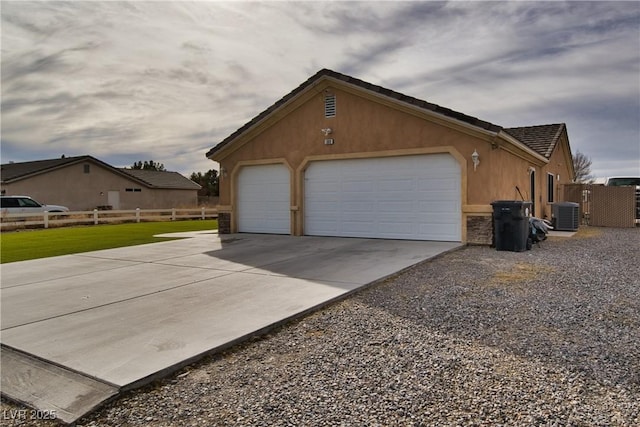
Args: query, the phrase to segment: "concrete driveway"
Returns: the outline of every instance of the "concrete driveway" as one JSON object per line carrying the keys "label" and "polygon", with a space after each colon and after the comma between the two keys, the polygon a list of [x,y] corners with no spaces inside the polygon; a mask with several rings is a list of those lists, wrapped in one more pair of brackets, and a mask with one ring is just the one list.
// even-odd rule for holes
{"label": "concrete driveway", "polygon": [[205,355],[225,348],[417,263],[457,247],[460,243],[241,234],[220,236],[214,231],[182,234],[185,239],[138,246],[6,264],[1,266],[2,394],[39,409],[54,411],[59,419],[71,423],[120,391],[136,387],[168,374]]}

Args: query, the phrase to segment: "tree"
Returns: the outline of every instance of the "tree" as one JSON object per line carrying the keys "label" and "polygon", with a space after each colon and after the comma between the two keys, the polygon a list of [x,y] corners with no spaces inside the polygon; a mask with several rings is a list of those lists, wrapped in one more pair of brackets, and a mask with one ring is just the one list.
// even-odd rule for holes
{"label": "tree", "polygon": [[200,172],[193,172],[190,177],[191,180],[197,183],[202,186],[198,193],[199,196],[219,196],[219,183],[218,170],[212,169],[204,173]]}
{"label": "tree", "polygon": [[591,176],[591,168],[592,162],[590,158],[584,154],[579,151],[577,151],[573,157],[574,175],[574,181],[577,183],[591,183],[595,180],[592,174]]}
{"label": "tree", "polygon": [[164,165],[161,163],[157,163],[152,160],[148,160],[150,161],[144,161],[144,163],[141,161],[136,162],[132,165],[131,169],[143,170],[164,171],[166,170]]}

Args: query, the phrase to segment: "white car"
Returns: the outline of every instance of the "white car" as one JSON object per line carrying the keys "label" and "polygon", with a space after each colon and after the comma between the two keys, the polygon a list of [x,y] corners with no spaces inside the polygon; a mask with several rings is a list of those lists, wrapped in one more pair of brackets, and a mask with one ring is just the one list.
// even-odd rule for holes
{"label": "white car", "polygon": [[68,208],[64,206],[42,204],[27,196],[0,196],[0,208],[3,213],[25,213],[54,212],[69,212]]}

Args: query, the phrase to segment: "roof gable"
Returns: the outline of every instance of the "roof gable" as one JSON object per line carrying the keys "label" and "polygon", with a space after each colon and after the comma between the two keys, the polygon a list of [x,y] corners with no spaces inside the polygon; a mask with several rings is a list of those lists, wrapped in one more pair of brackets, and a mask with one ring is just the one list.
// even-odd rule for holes
{"label": "roof gable", "polygon": [[0,165],[0,172],[3,182],[8,182],[24,178],[33,175],[39,174],[84,161],[94,159],[90,156],[80,156],[76,157],[68,157],[16,163],[9,163]]}
{"label": "roof gable", "polygon": [[97,164],[118,175],[123,176],[149,188],[176,189],[182,189],[199,190],[201,186],[187,178],[177,172],[161,171],[138,170],[122,168],[116,168],[91,156],[85,155],[86,156],[69,157],[14,163],[9,163],[0,165],[0,170],[1,178],[3,183],[9,183],[42,174],[50,172],[54,170],[85,162],[90,162]]}
{"label": "roof gable", "polygon": [[558,124],[553,124],[523,127],[505,128],[504,131],[547,159],[549,159],[559,140],[562,133],[567,127],[563,122]]}
{"label": "roof gable", "polygon": [[315,87],[325,80],[343,83],[359,90],[365,91],[372,95],[428,113],[432,117],[437,116],[450,122],[455,122],[482,131],[491,133],[506,140],[524,150],[536,156],[541,160],[548,160],[556,147],[563,131],[566,135],[566,128],[565,123],[534,126],[506,128],[448,108],[419,99],[346,75],[327,69],[322,69],[223,140],[207,152],[206,157],[213,159],[214,155],[242,138],[241,137],[256,129],[272,115],[283,107],[292,103],[300,95],[309,89]]}
{"label": "roof gable", "polygon": [[291,101],[307,89],[326,79],[333,79],[398,102],[410,105],[419,109],[439,115],[450,120],[455,120],[479,129],[496,133],[502,130],[502,127],[466,114],[419,99],[346,75],[327,69],[322,69],[286,95],[227,137],[213,148],[207,152],[206,156],[210,158],[224,148],[279,109]]}

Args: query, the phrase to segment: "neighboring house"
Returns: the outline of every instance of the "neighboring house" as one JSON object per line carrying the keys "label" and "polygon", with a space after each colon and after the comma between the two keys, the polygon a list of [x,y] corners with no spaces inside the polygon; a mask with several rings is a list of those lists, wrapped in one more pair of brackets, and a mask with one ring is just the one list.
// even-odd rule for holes
{"label": "neighboring house", "polygon": [[197,192],[202,187],[176,172],[137,170],[113,167],[91,156],[81,156],[26,162],[1,164],[1,191],[3,195],[28,195],[42,203],[49,203],[67,206],[73,211],[81,211],[107,207],[126,210],[138,208],[145,209],[161,209],[197,206]]}
{"label": "neighboring house", "polygon": [[454,241],[489,244],[492,237],[492,202],[498,200],[531,200],[537,217],[551,217],[550,203],[561,200],[560,185],[571,182],[573,175],[572,157],[565,124],[556,124],[506,129],[500,126],[329,70],[323,69],[207,152],[207,158],[221,163],[219,225],[220,233],[245,232]]}

